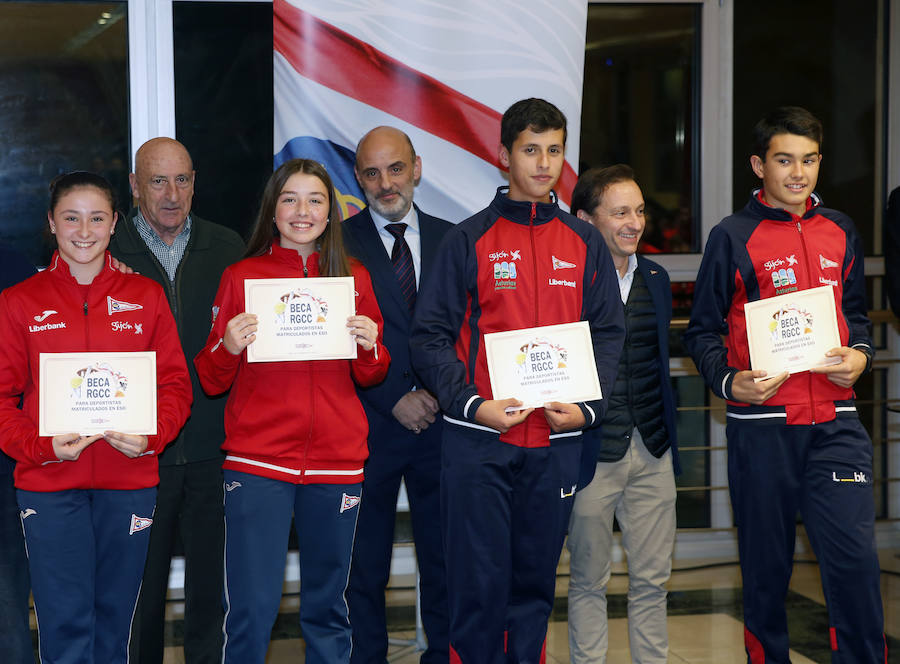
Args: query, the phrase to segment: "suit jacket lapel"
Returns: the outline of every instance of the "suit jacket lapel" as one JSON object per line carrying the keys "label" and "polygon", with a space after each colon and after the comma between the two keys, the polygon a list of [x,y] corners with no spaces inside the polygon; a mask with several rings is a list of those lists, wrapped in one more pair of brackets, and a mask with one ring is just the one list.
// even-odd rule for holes
{"label": "suit jacket lapel", "polygon": [[421,273],[419,276],[419,285],[421,286],[425,277],[430,273],[430,269],[436,259],[437,251],[441,241],[442,236],[435,232],[434,223],[434,218],[422,212],[416,207],[419,223],[421,250]]}

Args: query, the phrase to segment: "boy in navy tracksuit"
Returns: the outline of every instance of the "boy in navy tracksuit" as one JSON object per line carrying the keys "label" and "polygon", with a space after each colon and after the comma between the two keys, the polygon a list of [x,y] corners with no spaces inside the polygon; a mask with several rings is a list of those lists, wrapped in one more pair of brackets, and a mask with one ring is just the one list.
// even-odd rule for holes
{"label": "boy in navy tracksuit", "polygon": [[[780,107],[762,119],[754,129],[754,150],[749,162],[764,187],[754,192],[745,208],[720,222],[710,233],[697,279],[691,320],[683,341],[712,392],[727,400],[727,430],[729,484],[738,537],[744,588],[745,645],[750,664],[789,663],[785,600],[792,569],[796,514],[799,509],[820,567],[830,626],[829,633],[833,664],[887,662],[879,581],[879,565],[874,544],[874,506],[872,486],[872,444],[857,416],[852,387],[861,374],[870,369],[874,351],[866,308],[862,244],[851,220],[840,212],[822,207],[814,191],[821,158],[822,127],[818,120],[803,108]],[[827,352],[840,363],[793,374],[784,372],[755,383],[767,373],[750,367],[744,312],[744,303],[824,285],[833,287],[841,345]]]}
{"label": "boy in navy tracksuit", "polygon": [[450,618],[450,661],[467,663],[536,662],[542,658],[547,624],[554,598],[555,575],[578,480],[582,429],[599,424],[606,406],[604,399],[574,404],[553,402],[539,409],[505,411],[523,404],[515,399],[493,399],[482,336],[488,333],[587,320],[603,394],[611,390],[624,336],[623,315],[613,263],[602,237],[593,226],[560,210],[551,191],[563,169],[566,119],[555,106],[537,98],[514,103],[504,114],[501,125],[500,163],[509,169],[509,188],[500,188],[490,206],[447,232],[433,268],[434,275],[418,298],[410,344],[414,368],[439,401],[445,415],[441,483],[443,528],[447,562]]}

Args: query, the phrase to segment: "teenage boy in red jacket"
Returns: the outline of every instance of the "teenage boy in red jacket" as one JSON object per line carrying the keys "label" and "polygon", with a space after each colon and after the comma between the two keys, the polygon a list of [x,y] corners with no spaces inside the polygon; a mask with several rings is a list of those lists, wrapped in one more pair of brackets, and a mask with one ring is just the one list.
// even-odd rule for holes
{"label": "teenage boy in red jacket", "polygon": [[[722,221],[711,231],[697,276],[691,320],[683,342],[713,393],[727,400],[727,430],[729,485],[738,538],[744,593],[745,646],[750,664],[789,663],[785,600],[792,569],[796,514],[799,509],[819,563],[829,616],[832,663],[887,662],[877,558],[874,542],[872,444],[857,415],[852,388],[859,376],[870,369],[874,351],[866,306],[862,243],[851,220],[843,213],[823,207],[814,191],[821,161],[822,125],[808,110],[783,106],[766,115],[755,127],[751,167],[763,183],[743,209]],[[840,363],[788,375],[786,371],[758,382],[767,372],[751,369],[743,304],[821,285],[832,286],[841,345],[827,352]]]}
{"label": "teenage boy in red jacket", "polygon": [[593,226],[560,210],[553,190],[564,165],[566,118],[555,106],[541,99],[526,99],[511,105],[502,118],[499,160],[509,171],[509,188],[500,187],[490,206],[447,232],[432,270],[438,277],[428,281],[418,299],[410,343],[413,367],[444,410],[441,504],[447,567],[450,617],[450,661],[482,664],[538,661],[543,655],[547,623],[554,601],[555,575],[578,480],[583,429],[600,423],[606,400],[571,403],[550,402],[542,408],[506,411],[523,403],[515,399],[494,400],[487,369],[484,334],[586,320],[589,324],[603,396],[611,390],[624,335],[623,316],[613,263],[603,239]]}

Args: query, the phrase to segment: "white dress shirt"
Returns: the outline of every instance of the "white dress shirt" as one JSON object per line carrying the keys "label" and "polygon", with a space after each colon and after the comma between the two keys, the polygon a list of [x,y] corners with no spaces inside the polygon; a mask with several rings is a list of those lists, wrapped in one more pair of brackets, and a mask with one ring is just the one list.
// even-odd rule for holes
{"label": "white dress shirt", "polygon": [[390,258],[396,238],[385,227],[391,223],[406,223],[407,227],[403,236],[409,247],[414,266],[417,290],[419,285],[421,270],[421,235],[419,227],[417,214],[414,206],[410,206],[410,210],[402,219],[395,222],[390,221],[379,215],[370,205],[369,211],[384,245],[386,252]]}

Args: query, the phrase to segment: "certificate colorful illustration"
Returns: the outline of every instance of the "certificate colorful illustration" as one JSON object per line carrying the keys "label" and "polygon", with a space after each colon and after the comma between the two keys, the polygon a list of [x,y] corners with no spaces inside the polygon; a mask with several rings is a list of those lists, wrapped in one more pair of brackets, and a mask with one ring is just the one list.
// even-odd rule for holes
{"label": "certificate colorful illustration", "polygon": [[297,361],[319,359],[352,359],[357,357],[357,344],[346,325],[348,317],[355,314],[355,287],[353,277],[327,278],[249,279],[245,281],[245,310],[258,316],[258,329],[256,338],[247,348],[247,362]]}
{"label": "certificate colorful illustration", "polygon": [[833,286],[821,286],[744,304],[751,368],[755,370],[762,369],[771,377],[785,371],[792,373],[806,371],[813,367],[839,363],[841,358],[825,358],[825,352],[841,345],[837,321]]}
{"label": "certificate colorful illustration", "polygon": [[75,353],[41,353],[39,360],[39,436],[73,433],[92,435],[109,430],[133,434],[152,435],[157,433],[156,352]]}
{"label": "certificate colorful illustration", "polygon": [[574,323],[521,329],[485,335],[485,348],[493,399],[517,398],[523,402],[522,408],[540,407],[549,402],[574,403],[602,398],[588,322],[582,321]]}

